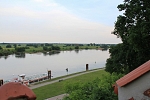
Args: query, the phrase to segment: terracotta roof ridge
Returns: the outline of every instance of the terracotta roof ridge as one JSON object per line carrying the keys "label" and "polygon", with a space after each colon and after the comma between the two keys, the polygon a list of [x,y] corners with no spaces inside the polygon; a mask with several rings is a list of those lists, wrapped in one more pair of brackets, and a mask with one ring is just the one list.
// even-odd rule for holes
{"label": "terracotta roof ridge", "polygon": [[150,60],[148,61],[137,68],[124,76],[123,77],[116,81],[117,85],[121,86],[120,87],[125,85],[136,79],[145,73],[149,71],[150,71]]}

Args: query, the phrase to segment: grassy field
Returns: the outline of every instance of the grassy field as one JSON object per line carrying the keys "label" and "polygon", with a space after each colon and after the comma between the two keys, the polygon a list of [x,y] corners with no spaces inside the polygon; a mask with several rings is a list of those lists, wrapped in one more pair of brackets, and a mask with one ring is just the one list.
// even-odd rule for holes
{"label": "grassy field", "polygon": [[33,90],[37,97],[37,100],[44,100],[44,99],[52,97],[58,95],[65,93],[65,85],[69,83],[74,83],[78,82],[81,83],[79,82],[83,83],[91,81],[97,78],[102,78],[104,74],[109,74],[103,70],[98,70],[100,71],[92,72],[87,74],[81,75],[76,77],[61,81],[62,82],[58,82],[44,86],[39,88],[33,89]]}

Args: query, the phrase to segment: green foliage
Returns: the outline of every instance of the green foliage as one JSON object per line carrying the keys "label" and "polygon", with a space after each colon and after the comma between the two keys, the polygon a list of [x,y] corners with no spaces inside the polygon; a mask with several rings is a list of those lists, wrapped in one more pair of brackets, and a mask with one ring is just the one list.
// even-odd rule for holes
{"label": "green foliage", "polygon": [[116,75],[118,74],[112,73],[114,74],[106,74],[100,79],[101,78],[96,78],[95,80],[85,83],[80,83],[78,82],[74,83],[70,83],[66,84],[66,93],[70,94],[69,95],[69,96],[64,98],[64,100],[117,100],[117,95],[114,94],[112,86],[116,80],[123,76],[122,74]]}
{"label": "green foliage", "polygon": [[86,47],[85,47],[86,50],[90,48]]}
{"label": "green foliage", "polygon": [[[97,70],[99,71],[92,72],[78,76],[72,78],[66,79],[60,82],[58,82],[51,84],[47,85],[34,89],[33,90],[37,97],[37,99],[35,100],[45,100],[47,98],[53,97],[58,95],[66,93],[65,90],[65,86],[68,86],[65,84],[68,84],[69,86],[70,81],[73,85],[73,83],[77,84],[76,83],[82,84],[88,82],[89,82],[95,79],[95,77],[102,78],[104,77],[102,75],[106,74],[110,74],[103,70]],[[50,82],[48,81],[58,80],[64,78],[68,76],[72,76],[80,73],[84,73],[83,72],[79,72],[77,73],[71,74],[64,76],[56,78],[50,79],[52,80],[42,81],[45,82]]]}
{"label": "green foliage", "polygon": [[45,43],[45,46],[53,46],[53,44]]}
{"label": "green foliage", "polygon": [[60,47],[58,46],[52,46],[50,47],[44,46],[43,49],[45,51],[58,50],[60,50]]}
{"label": "green foliage", "polygon": [[51,46],[51,49],[54,50],[60,50],[60,47],[58,46]]}
{"label": "green foliage", "polygon": [[9,44],[5,46],[7,47],[5,48],[9,48],[13,47]]}
{"label": "green foliage", "polygon": [[25,52],[25,47],[17,47],[15,48],[16,52]]}
{"label": "green foliage", "polygon": [[45,51],[51,51],[51,48],[50,48],[46,46],[44,46],[43,49]]}
{"label": "green foliage", "polygon": [[115,46],[111,46],[111,48],[109,50],[110,54],[110,58],[107,59],[106,68],[105,70],[111,73],[115,72],[118,73],[127,73],[125,72],[129,70],[127,66],[128,66],[126,62],[127,60],[126,61],[127,58],[125,57],[129,57],[132,55],[126,55],[127,53],[128,48],[124,45],[123,44],[119,44]]}
{"label": "green foliage", "polygon": [[[25,52],[27,53],[31,53],[44,52],[48,52],[53,51],[51,52],[55,51],[57,52],[61,50],[63,51],[70,50],[74,50],[76,46],[79,46],[80,49],[98,49],[97,45],[98,46],[100,46],[100,44],[95,44],[95,46],[87,46],[87,44],[67,44],[59,43],[61,44],[57,43],[26,43],[28,44],[24,43],[19,44],[21,43],[0,43],[0,45],[3,49],[4,50],[8,50],[13,51],[12,54],[14,53],[15,48],[19,47],[23,47],[25,48]],[[7,45],[11,45],[12,47],[10,48],[6,48]],[[2,53],[4,52],[0,52]],[[1,54],[3,55],[5,54]],[[44,46],[45,45],[47,46]]]}
{"label": "green foliage", "polygon": [[11,54],[14,54],[14,50],[2,50],[4,49],[0,50],[0,56],[7,56]]}
{"label": "green foliage", "polygon": [[0,45],[0,50],[2,50],[3,49]]}
{"label": "green foliage", "polygon": [[14,46],[15,49],[17,46],[17,44],[12,45]]}
{"label": "green foliage", "polygon": [[38,48],[38,45],[34,45],[35,48]]}
{"label": "green foliage", "polygon": [[79,46],[75,46],[75,49],[79,49]]}
{"label": "green foliage", "polygon": [[26,46],[25,49],[30,49],[30,47]]}
{"label": "green foliage", "polygon": [[150,1],[148,0],[125,0],[123,4],[118,5],[119,12],[120,11],[124,11],[124,14],[119,16],[118,15],[117,21],[115,24],[115,28],[113,32],[111,33],[122,39],[120,40],[122,40],[123,43],[119,44],[116,46],[111,48],[110,51],[111,55],[109,59],[107,61],[106,67],[106,71],[111,72],[116,72],[127,73],[133,70],[150,59],[150,27],[149,29],[150,23]]}
{"label": "green foliage", "polygon": [[44,46],[43,49],[44,51],[48,51],[48,47]]}

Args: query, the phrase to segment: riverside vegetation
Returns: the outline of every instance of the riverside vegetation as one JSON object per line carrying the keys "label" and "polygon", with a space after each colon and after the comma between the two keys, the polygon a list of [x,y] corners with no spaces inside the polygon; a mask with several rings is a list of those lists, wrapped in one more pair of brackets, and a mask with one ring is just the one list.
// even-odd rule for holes
{"label": "riverside vegetation", "polygon": [[58,82],[44,86],[43,86],[39,88],[33,89],[34,92],[37,96],[37,100],[42,100],[58,95],[66,93],[69,94],[69,97],[64,98],[64,100],[117,100],[117,94],[116,96],[113,92],[112,83],[113,85],[115,81],[122,76],[122,74],[116,75],[115,73],[111,74],[103,70],[99,70],[94,72],[89,73],[74,77],[74,78],[67,79],[60,82]]}
{"label": "riverside vegetation", "polygon": [[107,49],[110,45],[114,45],[112,44],[97,44],[93,43],[87,44],[71,44],[55,43],[1,43],[0,46],[0,56],[7,56],[12,54],[21,53],[35,53],[39,52],[48,53],[46,52],[51,53],[56,53],[60,51],[72,50],[87,49]]}

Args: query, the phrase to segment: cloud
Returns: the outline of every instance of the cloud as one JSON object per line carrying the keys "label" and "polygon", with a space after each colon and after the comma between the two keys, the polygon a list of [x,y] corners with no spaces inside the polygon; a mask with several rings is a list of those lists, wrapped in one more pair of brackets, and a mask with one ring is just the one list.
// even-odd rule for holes
{"label": "cloud", "polygon": [[68,42],[85,43],[89,42],[104,43],[108,43],[112,42],[117,43],[118,41],[114,35],[114,37],[110,34],[113,29],[113,27],[101,24],[102,23],[91,22],[85,19],[80,18],[74,14],[69,12],[71,11],[69,10],[63,6],[58,4],[55,2],[51,0],[47,1],[48,0],[33,0],[38,3],[38,7],[40,7],[40,10],[36,10],[36,6],[35,5],[31,6],[21,7],[22,6],[4,7],[0,7],[1,22],[0,25],[0,33],[1,31],[0,38],[1,42],[6,42],[4,41],[13,42]]}
{"label": "cloud", "polygon": [[30,17],[35,18],[39,17],[38,13],[37,12],[26,9],[19,7],[14,7],[10,8],[0,8],[0,12],[2,16],[10,16],[14,17],[12,16],[19,17],[29,17],[32,18]]}

